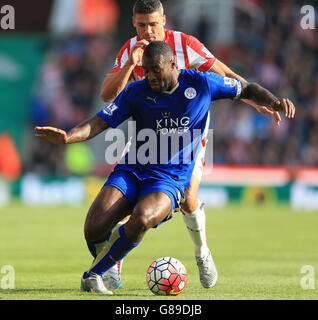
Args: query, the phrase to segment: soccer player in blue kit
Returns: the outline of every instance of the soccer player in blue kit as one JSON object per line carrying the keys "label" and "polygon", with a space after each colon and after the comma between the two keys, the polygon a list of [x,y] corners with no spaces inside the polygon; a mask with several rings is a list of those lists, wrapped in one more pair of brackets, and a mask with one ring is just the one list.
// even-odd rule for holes
{"label": "soccer player in blue kit", "polygon": [[[208,117],[208,113],[211,101],[219,99],[249,99],[257,104],[270,107],[277,111],[284,111],[286,117],[293,118],[295,114],[295,107],[289,99],[279,99],[267,90],[255,83],[243,83],[237,79],[228,79],[214,73],[203,73],[190,70],[177,70],[175,63],[173,52],[167,42],[155,41],[146,46],[141,63],[146,79],[130,84],[115,100],[96,115],[80,124],[67,133],[63,130],[51,127],[35,127],[36,136],[46,139],[56,144],[73,143],[88,140],[110,127],[114,128],[131,116],[136,124],[137,133],[144,129],[149,129],[154,133],[157,157],[145,164],[137,157],[129,158],[131,152],[116,166],[90,208],[85,221],[84,232],[90,250],[94,250],[88,243],[95,243],[100,239],[107,240],[106,244],[96,257],[91,266],[83,275],[81,282],[82,290],[111,295],[112,291],[106,287],[102,276],[114,265],[139,244],[147,231],[170,219],[179,205],[190,182],[196,155],[197,145],[201,143],[202,137],[196,138],[195,132],[203,133]],[[191,137],[191,139],[178,139],[189,142],[178,146],[175,155],[169,150],[174,147],[170,142],[161,145],[160,141],[165,132],[177,135]],[[132,214],[128,222],[118,228],[113,227],[128,214]],[[136,142],[136,156],[142,146],[142,142]],[[167,154],[165,161],[161,161],[161,154]]]}

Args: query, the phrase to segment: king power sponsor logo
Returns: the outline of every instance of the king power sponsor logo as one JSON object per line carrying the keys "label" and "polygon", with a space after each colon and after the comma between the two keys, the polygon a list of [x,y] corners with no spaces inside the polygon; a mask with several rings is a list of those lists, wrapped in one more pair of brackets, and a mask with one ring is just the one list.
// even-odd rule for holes
{"label": "king power sponsor logo", "polygon": [[[208,146],[203,137],[213,137],[213,130],[211,129],[204,131],[200,129],[189,130],[189,125],[190,121],[189,117],[175,118],[170,118],[169,113],[163,113],[161,118],[156,120],[156,124],[155,129],[144,129],[137,131],[135,121],[128,121],[128,136],[129,140],[127,144],[125,132],[118,128],[111,130],[107,130],[105,134],[105,141],[109,144],[105,150],[105,162],[111,165],[118,163],[133,164],[139,163],[143,165],[148,164],[189,164],[196,159],[202,147],[206,147],[212,148],[212,145]],[[214,139],[209,139],[211,145]]]}

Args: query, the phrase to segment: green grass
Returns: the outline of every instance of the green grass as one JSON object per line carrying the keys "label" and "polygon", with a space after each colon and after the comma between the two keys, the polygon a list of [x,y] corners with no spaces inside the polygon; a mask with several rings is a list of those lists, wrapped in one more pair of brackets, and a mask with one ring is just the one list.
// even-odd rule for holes
{"label": "green grass", "polygon": [[[219,272],[219,281],[214,289],[205,289],[201,287],[194,258],[192,243],[179,213],[174,218],[157,229],[149,231],[140,245],[128,255],[124,262],[122,279],[124,288],[115,292],[112,297],[79,292],[81,274],[92,262],[83,237],[83,225],[88,206],[74,207],[29,207],[16,204],[0,209],[0,268],[4,265],[12,265],[15,271],[15,289],[0,289],[0,299],[21,300],[29,299],[46,300],[52,299],[59,300],[99,299],[108,300],[176,300],[263,299],[318,299],[318,283],[315,290],[303,290],[300,284],[301,278],[305,275],[300,272],[302,266],[311,265],[318,274],[318,212],[296,212],[286,207],[253,207],[233,206],[218,210],[206,210],[207,220],[208,242]],[[173,256],[183,262],[188,272],[188,284],[183,293],[176,297],[156,297],[148,290],[145,280],[145,275],[148,265],[155,259],[162,256]],[[0,274],[0,283],[5,274]]]}

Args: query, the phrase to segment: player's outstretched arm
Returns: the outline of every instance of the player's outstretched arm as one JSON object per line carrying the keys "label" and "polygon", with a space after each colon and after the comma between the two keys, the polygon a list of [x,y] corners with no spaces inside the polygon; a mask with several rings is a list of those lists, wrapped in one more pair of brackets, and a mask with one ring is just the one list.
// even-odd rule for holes
{"label": "player's outstretched arm", "polygon": [[90,139],[94,137],[109,127],[107,123],[98,116],[96,115],[91,118],[83,122],[77,126],[72,129],[68,132],[58,128],[48,126],[44,127],[40,127],[38,126],[34,128],[35,136],[49,141],[54,144],[67,144],[85,141]]}
{"label": "player's outstretched arm", "polygon": [[[238,79],[242,82],[247,82],[244,78],[237,74],[221,61],[217,60],[213,66],[210,70],[211,71],[219,74],[225,77],[233,78]],[[261,106],[256,104],[252,101],[247,99],[243,99],[241,100],[255,108],[258,112],[263,113],[261,114],[272,116],[275,122],[276,126],[279,126],[281,119],[280,114],[276,111],[270,108],[265,106]]]}
{"label": "player's outstretched arm", "polygon": [[294,118],[295,114],[295,107],[293,103],[287,98],[282,98],[280,99],[275,96],[269,91],[256,83],[248,83],[244,82],[246,83],[242,83],[242,91],[240,99],[247,99],[252,101],[258,105],[262,105],[272,109],[275,111],[283,111],[287,118]]}

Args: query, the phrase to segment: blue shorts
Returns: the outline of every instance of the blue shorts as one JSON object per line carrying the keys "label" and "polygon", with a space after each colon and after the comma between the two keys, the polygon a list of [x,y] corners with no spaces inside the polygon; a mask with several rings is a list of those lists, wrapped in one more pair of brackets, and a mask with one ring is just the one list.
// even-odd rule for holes
{"label": "blue shorts", "polygon": [[120,170],[115,169],[110,175],[104,186],[109,185],[113,186],[120,190],[123,194],[129,201],[133,208],[137,203],[139,198],[143,195],[148,193],[157,192],[163,192],[170,198],[171,202],[171,210],[168,215],[161,223],[166,221],[172,217],[174,212],[180,208],[180,203],[181,195],[179,190],[174,186],[170,184],[166,181],[153,179],[149,178],[142,178],[134,174],[133,172],[119,169]]}

